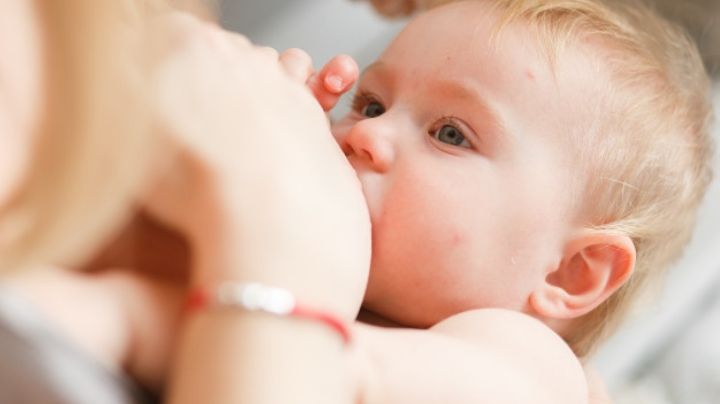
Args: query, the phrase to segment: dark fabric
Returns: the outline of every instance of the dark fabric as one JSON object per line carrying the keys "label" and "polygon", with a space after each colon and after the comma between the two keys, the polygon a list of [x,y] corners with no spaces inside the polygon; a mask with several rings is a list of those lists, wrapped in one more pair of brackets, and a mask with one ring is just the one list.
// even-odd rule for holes
{"label": "dark fabric", "polygon": [[158,404],[157,400],[127,377],[104,366],[51,330],[40,314],[21,298],[0,287],[0,404]]}

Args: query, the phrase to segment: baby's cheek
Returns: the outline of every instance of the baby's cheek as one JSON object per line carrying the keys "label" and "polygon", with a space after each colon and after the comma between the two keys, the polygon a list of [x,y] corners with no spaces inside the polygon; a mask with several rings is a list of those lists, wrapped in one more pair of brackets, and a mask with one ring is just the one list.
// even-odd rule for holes
{"label": "baby's cheek", "polygon": [[387,198],[383,213],[378,221],[386,233],[383,241],[392,244],[396,261],[408,268],[418,268],[412,275],[416,278],[434,279],[457,259],[463,250],[467,249],[469,240],[466,229],[445,213],[433,202],[417,197],[406,197],[410,193]]}

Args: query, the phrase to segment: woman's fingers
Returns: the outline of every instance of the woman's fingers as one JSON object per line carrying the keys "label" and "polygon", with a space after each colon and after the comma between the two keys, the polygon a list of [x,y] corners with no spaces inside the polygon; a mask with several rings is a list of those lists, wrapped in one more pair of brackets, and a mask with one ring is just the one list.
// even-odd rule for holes
{"label": "woman's fingers", "polygon": [[349,56],[345,55],[338,55],[330,60],[322,69],[320,72],[312,76],[308,81],[309,87],[324,110],[329,111],[335,106],[341,96],[352,88],[359,76],[359,69],[356,62]]}

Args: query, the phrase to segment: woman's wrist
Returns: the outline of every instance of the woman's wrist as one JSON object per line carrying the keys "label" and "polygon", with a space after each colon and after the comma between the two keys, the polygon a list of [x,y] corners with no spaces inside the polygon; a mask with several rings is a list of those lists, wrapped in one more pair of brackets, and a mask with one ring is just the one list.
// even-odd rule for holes
{"label": "woman's wrist", "polygon": [[229,218],[223,222],[197,233],[203,236],[193,240],[193,268],[191,282],[192,287],[208,290],[214,290],[226,282],[247,283],[257,282],[265,285],[287,289],[295,295],[298,300],[310,306],[333,313],[345,321],[351,321],[355,319],[361,303],[366,282],[366,271],[352,271],[358,263],[304,250],[290,242],[283,242],[279,237],[275,243],[270,242],[271,235],[259,242],[250,235],[241,233],[236,226],[231,225],[233,219]]}
{"label": "woman's wrist", "polygon": [[187,322],[181,342],[176,369],[172,382],[169,403],[223,402],[250,402],[259,404],[285,402],[306,403],[354,403],[357,395],[356,381],[350,377],[351,356],[334,333],[321,325],[300,320],[279,318],[256,313],[238,313],[212,310],[199,313]]}
{"label": "woman's wrist", "polygon": [[281,289],[286,291],[292,295],[295,303],[293,310],[309,310],[315,313],[325,314],[346,324],[352,322],[357,316],[361,302],[362,294],[352,290],[347,291],[333,285],[332,281],[311,281],[310,277],[303,279],[302,274],[311,272],[301,265],[282,264],[286,266],[280,269],[293,274],[291,276],[273,273],[273,268],[265,266],[268,270],[268,274],[260,275],[258,271],[252,271],[254,276],[247,272],[231,270],[218,270],[199,271],[193,275],[188,296],[194,295],[197,300],[201,294],[205,296],[201,299],[215,307],[220,289],[231,287],[239,287],[250,284],[260,284],[266,287]]}
{"label": "woman's wrist", "polygon": [[352,342],[348,324],[331,311],[316,307],[297,299],[295,295],[289,290],[259,283],[225,282],[214,288],[206,288],[200,287],[190,290],[186,302],[186,309],[190,314],[208,310],[232,310],[239,314],[248,313],[260,313],[283,318],[310,321],[323,325],[336,333],[347,346]]}

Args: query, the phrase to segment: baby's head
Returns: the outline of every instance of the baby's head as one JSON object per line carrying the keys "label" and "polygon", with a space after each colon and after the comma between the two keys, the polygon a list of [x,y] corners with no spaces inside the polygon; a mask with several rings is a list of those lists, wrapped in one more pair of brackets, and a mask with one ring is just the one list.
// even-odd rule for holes
{"label": "baby's head", "polygon": [[360,79],[352,111],[333,128],[363,184],[373,223],[373,263],[364,307],[405,326],[427,327],[455,313],[475,308],[498,307],[525,312],[544,321],[566,339],[579,356],[585,355],[622,315],[640,287],[660,274],[680,253],[691,232],[697,206],[710,179],[710,158],[708,81],[695,47],[681,32],[642,8],[612,9],[589,0],[560,1],[496,0],[459,2],[434,9],[414,19]]}

